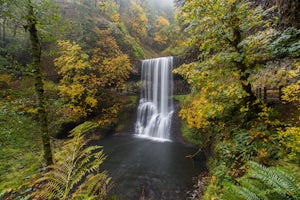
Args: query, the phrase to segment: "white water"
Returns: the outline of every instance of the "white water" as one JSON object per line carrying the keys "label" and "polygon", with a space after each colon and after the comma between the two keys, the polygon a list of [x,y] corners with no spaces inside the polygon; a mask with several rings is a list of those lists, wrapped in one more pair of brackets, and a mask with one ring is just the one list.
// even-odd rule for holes
{"label": "white water", "polygon": [[173,83],[172,71],[173,65],[173,57],[161,57],[163,58],[150,59],[142,61],[141,72],[141,80],[143,85],[141,93],[141,98],[139,103],[138,112],[138,116],[136,124],[136,132],[137,136],[162,141],[170,141],[170,134],[171,120],[173,112],[173,101],[169,98],[172,94],[173,87],[172,83]]}

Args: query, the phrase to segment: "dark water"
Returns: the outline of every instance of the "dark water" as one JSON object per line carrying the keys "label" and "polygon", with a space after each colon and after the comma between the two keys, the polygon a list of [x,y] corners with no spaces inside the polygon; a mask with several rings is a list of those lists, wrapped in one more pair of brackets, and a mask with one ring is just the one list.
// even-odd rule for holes
{"label": "dark water", "polygon": [[104,146],[104,152],[108,157],[104,163],[102,168],[107,169],[115,185],[111,193],[117,195],[117,199],[122,200],[139,200],[144,192],[145,199],[162,200],[181,200],[185,199],[187,191],[192,189],[192,177],[197,176],[200,172],[200,171],[205,169],[204,164],[204,160],[200,157],[194,160],[185,157],[186,155],[193,154],[196,150],[196,149],[184,146],[184,145],[178,142],[159,142],[141,138],[137,138],[132,134],[125,134],[117,136],[111,136],[103,139],[97,144]]}

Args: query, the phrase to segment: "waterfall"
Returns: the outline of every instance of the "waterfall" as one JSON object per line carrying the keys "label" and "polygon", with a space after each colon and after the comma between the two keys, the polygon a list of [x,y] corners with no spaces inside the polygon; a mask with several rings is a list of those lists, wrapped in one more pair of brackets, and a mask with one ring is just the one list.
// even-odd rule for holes
{"label": "waterfall", "polygon": [[166,141],[170,140],[170,134],[171,120],[173,112],[173,100],[168,98],[172,95],[173,85],[172,69],[173,67],[173,57],[164,57],[160,58],[143,60],[141,68],[141,79],[142,83],[141,96],[139,103],[138,110],[138,114],[137,121],[135,126],[136,130],[136,134],[141,137],[144,137],[156,140]]}

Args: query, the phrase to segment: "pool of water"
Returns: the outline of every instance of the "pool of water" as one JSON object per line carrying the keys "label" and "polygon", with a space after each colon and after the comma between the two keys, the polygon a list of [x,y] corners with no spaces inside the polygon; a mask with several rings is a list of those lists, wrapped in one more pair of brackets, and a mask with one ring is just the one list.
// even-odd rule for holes
{"label": "pool of water", "polygon": [[111,194],[115,194],[119,200],[138,200],[144,198],[144,199],[161,200],[181,200],[185,199],[187,191],[192,189],[192,178],[198,175],[203,170],[205,170],[205,165],[204,156],[199,155],[196,159],[192,159],[185,157],[196,152],[195,148],[188,147],[179,142],[164,142],[152,140],[137,137],[133,134],[128,133],[124,134],[111,136],[104,138],[97,142],[97,144],[103,146],[105,154],[108,156],[103,165],[102,166],[103,169],[107,170],[114,184]]}

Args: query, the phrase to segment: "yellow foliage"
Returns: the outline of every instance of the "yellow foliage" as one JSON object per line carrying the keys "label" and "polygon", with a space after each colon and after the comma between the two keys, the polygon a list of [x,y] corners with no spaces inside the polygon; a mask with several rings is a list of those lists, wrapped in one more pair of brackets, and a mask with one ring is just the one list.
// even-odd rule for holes
{"label": "yellow foliage", "polygon": [[169,20],[168,20],[162,16],[160,16],[156,19],[156,23],[155,27],[157,30],[161,30],[163,28],[167,26],[170,26],[170,24]]}
{"label": "yellow foliage", "polygon": [[38,109],[36,108],[28,108],[24,111],[27,112],[29,114],[36,116],[38,116]]}
{"label": "yellow foliage", "polygon": [[289,85],[284,88],[283,89],[282,91],[284,95],[283,94],[282,99],[289,102],[293,102],[297,103],[299,110],[300,108],[300,95],[299,97],[300,91],[300,80],[296,81],[296,82]]}
{"label": "yellow foliage", "polygon": [[162,44],[167,44],[168,39],[169,39],[167,35],[168,34],[155,33],[154,37],[154,41]]}
{"label": "yellow foliage", "polygon": [[91,106],[92,108],[97,106],[98,101],[97,100],[97,99],[90,96],[88,96],[87,98],[86,96],[85,103]]}
{"label": "yellow foliage", "polygon": [[279,130],[278,134],[280,141],[280,142],[289,152],[289,154],[288,155],[290,159],[298,159],[299,161],[300,149],[300,127],[288,127],[284,130]]}
{"label": "yellow foliage", "polygon": [[[128,56],[122,53],[114,37],[111,36],[111,30],[101,30],[97,29],[96,31],[101,39],[98,43],[99,48],[93,49],[93,54],[90,60],[87,54],[86,55],[78,44],[67,41],[59,41],[58,45],[60,52],[60,56],[55,59],[55,64],[63,78],[61,79],[59,89],[61,94],[69,104],[71,109],[80,116],[86,116],[93,112],[97,108],[101,107],[103,114],[109,116],[106,112],[114,112],[114,109],[105,110],[107,107],[111,108],[111,99],[107,98],[111,94],[103,92],[111,87],[121,88],[128,77],[132,67]],[[110,121],[108,116],[106,122]],[[112,113],[110,114],[114,115],[117,113]]]}
{"label": "yellow foliage", "polygon": [[163,47],[165,47],[167,45],[169,41],[173,41],[172,40],[170,37],[171,33],[172,34],[169,20],[165,18],[162,16],[158,16],[156,20],[155,25],[154,41],[156,42]]}
{"label": "yellow foliage", "polygon": [[101,13],[102,13],[107,16],[110,20],[117,24],[121,23],[120,22],[120,17],[117,6],[116,2],[112,0],[101,0],[97,2],[97,5]]}
{"label": "yellow foliage", "polygon": [[62,96],[71,104],[70,107],[74,112],[82,116],[88,115],[97,104],[97,101],[95,96],[97,92],[97,81],[95,75],[87,73],[92,70],[92,68],[88,61],[88,57],[83,51],[79,45],[68,41],[60,41],[58,42],[60,53],[60,57],[56,58],[54,62],[60,73],[63,77],[60,83],[59,89]]}
{"label": "yellow foliage", "polygon": [[102,59],[108,57],[112,57],[116,55],[116,54],[120,54],[121,52],[118,45],[116,40],[112,35],[112,30],[110,29],[105,29],[103,30],[96,28],[95,32],[96,32],[98,37],[100,38],[97,42],[97,48],[94,49],[94,55],[96,52],[97,56],[98,57],[92,57],[92,62],[99,62],[96,60],[97,61],[93,61],[93,59]]}
{"label": "yellow foliage", "polygon": [[117,57],[104,59],[102,66],[99,67],[100,78],[101,80],[105,80],[106,84],[107,85],[111,86],[112,85],[116,85],[114,86],[119,87],[123,86],[124,82],[129,76],[130,71],[132,71],[132,67],[128,56],[124,54],[121,54]]}
{"label": "yellow foliage", "polygon": [[208,116],[202,106],[203,105],[205,105],[205,108],[209,109],[210,108],[206,101],[206,99],[199,97],[201,98],[193,98],[188,100],[189,107],[184,107],[180,110],[179,115],[181,117],[187,121],[189,127],[204,128],[208,126],[209,125]]}
{"label": "yellow foliage", "polygon": [[[300,108],[300,81],[299,79],[283,88],[282,92],[283,94],[282,99],[288,102],[292,102],[296,104],[299,110]],[[294,65],[295,69],[289,71],[290,78],[295,78],[300,76],[300,62],[298,59],[298,61],[294,63]]]}
{"label": "yellow foliage", "polygon": [[210,184],[209,185],[205,191],[205,192],[202,199],[207,200],[217,200],[218,182],[217,178],[216,176],[212,176],[210,182]]}
{"label": "yellow foliage", "polygon": [[145,38],[147,35],[147,27],[148,19],[146,14],[142,7],[133,1],[131,1],[131,4],[129,8],[125,12],[123,18],[124,16],[124,21],[127,25],[128,28],[129,26],[129,30],[133,36],[141,39]]}
{"label": "yellow foliage", "polygon": [[217,118],[221,116],[236,103],[239,103],[244,96],[245,95],[238,80],[238,76],[236,76],[229,71],[224,68],[205,70],[200,68],[201,64],[194,62],[196,63],[185,64],[178,68],[174,70],[174,72],[183,75],[193,87],[193,92],[191,96],[186,101],[179,113],[180,116],[187,121],[189,127],[199,128],[206,128],[211,125],[215,118]]}

